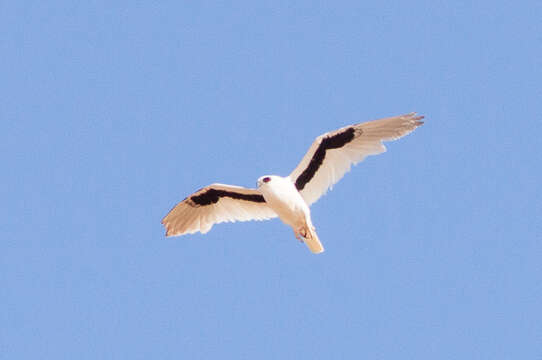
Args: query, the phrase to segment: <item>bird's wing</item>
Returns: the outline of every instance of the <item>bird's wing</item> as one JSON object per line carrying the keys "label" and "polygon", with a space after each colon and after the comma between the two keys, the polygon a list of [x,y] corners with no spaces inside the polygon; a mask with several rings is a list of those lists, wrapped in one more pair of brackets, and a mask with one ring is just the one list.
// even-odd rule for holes
{"label": "bird's wing", "polygon": [[256,189],[252,189],[230,185],[218,184],[212,184],[195,192],[179,203],[163,218],[161,223],[166,227],[166,236],[176,236],[196,232],[207,233],[215,223],[254,220],[264,220],[273,218],[278,216],[273,210],[269,208],[263,197]]}
{"label": "bird's wing", "polygon": [[410,133],[417,127],[423,124],[423,116],[418,116],[414,113],[376,120],[347,126],[335,131],[330,132],[317,137],[301,161],[289,176],[308,205],[315,202],[348,172],[353,164],[360,162],[369,155],[379,154],[386,151],[383,141],[389,141],[398,139]]}

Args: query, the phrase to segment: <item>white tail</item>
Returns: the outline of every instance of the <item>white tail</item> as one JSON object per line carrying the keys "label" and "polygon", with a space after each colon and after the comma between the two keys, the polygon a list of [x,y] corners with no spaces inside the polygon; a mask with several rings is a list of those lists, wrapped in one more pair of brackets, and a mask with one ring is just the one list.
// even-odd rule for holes
{"label": "white tail", "polygon": [[309,225],[310,226],[306,226],[306,234],[305,241],[304,241],[312,253],[318,254],[324,251],[324,249],[313,227]]}

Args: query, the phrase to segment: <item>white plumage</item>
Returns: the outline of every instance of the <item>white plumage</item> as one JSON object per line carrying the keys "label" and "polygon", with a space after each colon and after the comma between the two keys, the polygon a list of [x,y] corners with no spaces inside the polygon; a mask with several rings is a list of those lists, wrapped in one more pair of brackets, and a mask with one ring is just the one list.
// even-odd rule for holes
{"label": "white plumage", "polygon": [[213,184],[197,191],[175,206],[163,219],[162,223],[166,228],[166,236],[175,236],[197,232],[207,233],[214,224],[229,221],[265,220],[278,217],[286,224],[292,227],[297,238],[305,242],[313,253],[321,253],[323,249],[311,221],[309,206],[319,199],[334,184],[339,181],[352,166],[370,155],[378,154],[387,150],[381,141],[391,141],[406,135],[422,124],[423,116],[418,116],[414,113],[351,125],[322,135],[317,137],[301,161],[288,177],[282,177],[273,175],[263,176],[258,179],[258,188],[254,189],[222,184]]}

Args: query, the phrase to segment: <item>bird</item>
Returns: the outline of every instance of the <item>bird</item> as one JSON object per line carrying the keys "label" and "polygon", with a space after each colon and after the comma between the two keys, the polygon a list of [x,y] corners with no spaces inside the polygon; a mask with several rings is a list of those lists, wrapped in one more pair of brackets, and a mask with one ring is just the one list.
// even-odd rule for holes
{"label": "bird", "polygon": [[206,234],[216,223],[256,220],[266,220],[279,217],[282,222],[291,227],[297,239],[305,243],[311,252],[317,254],[323,252],[324,248],[317,234],[311,219],[310,206],[322,196],[350,170],[352,166],[364,160],[367,156],[379,154],[387,151],[382,141],[390,141],[398,139],[410,133],[423,124],[423,117],[414,112],[407,114],[360,123],[347,126],[321,135],[316,138],[298,165],[288,176],[266,175],[257,178],[257,188],[251,188],[215,183],[199,189],[174,206],[161,222],[166,230],[166,237],[177,236],[199,232]]}

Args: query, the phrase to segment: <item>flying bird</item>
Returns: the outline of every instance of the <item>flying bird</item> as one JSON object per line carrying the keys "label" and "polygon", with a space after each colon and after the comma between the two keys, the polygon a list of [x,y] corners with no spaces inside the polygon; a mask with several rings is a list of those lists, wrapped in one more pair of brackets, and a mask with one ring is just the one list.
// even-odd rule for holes
{"label": "flying bird", "polygon": [[321,135],[316,138],[299,164],[288,176],[266,175],[258,179],[256,189],[216,183],[205,187],[192,194],[179,203],[161,220],[166,229],[166,236],[176,236],[198,232],[207,233],[215,223],[254,220],[266,220],[278,217],[286,224],[292,227],[295,237],[306,244],[312,253],[322,253],[324,249],[319,239],[311,220],[310,207],[350,170],[351,166],[360,162],[367,156],[383,153],[386,149],[382,142],[395,140],[408,134],[422,124],[423,117],[414,113],[350,125]]}

